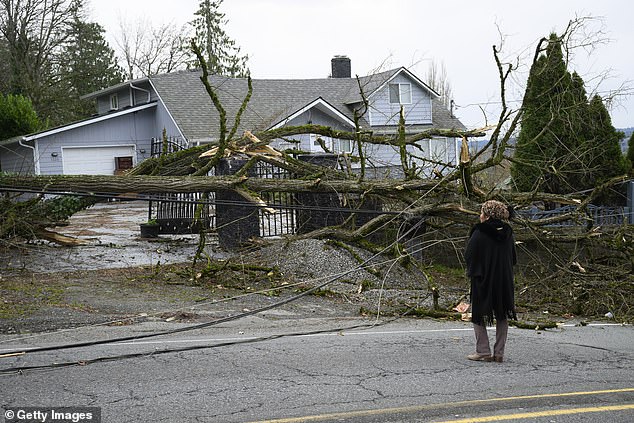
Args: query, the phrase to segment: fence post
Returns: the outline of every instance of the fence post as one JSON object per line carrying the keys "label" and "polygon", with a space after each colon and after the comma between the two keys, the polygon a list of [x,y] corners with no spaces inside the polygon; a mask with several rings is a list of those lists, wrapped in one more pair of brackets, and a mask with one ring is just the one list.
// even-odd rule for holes
{"label": "fence post", "polygon": [[[341,206],[338,194],[334,193],[297,193],[296,198],[300,206],[306,207],[306,209],[300,208],[297,213],[297,233],[307,233],[328,226],[334,226],[343,223],[344,219],[343,213],[339,210]],[[338,165],[337,156],[332,154],[312,154],[308,155],[299,155],[298,159],[318,166],[334,168]]]}
{"label": "fence post", "polygon": [[[252,238],[259,237],[259,210],[257,207],[241,205],[247,200],[234,191],[221,191],[216,193],[216,225],[218,237],[218,241],[221,248],[228,250],[236,249]],[[221,159],[216,167],[216,175],[230,175],[234,174],[246,164],[247,160],[235,158]],[[254,169],[249,169],[248,176],[254,176]]]}
{"label": "fence post", "polygon": [[625,205],[629,219],[630,225],[634,225],[634,180],[632,180],[627,183],[627,204]]}

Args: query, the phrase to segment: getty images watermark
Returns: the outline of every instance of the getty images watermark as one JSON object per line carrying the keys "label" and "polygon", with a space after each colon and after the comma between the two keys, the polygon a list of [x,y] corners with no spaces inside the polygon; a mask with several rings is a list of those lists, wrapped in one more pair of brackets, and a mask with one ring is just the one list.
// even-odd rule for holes
{"label": "getty images watermark", "polygon": [[96,423],[101,423],[101,408],[95,407],[11,407],[5,409],[4,413],[5,423],[79,423],[83,422]]}

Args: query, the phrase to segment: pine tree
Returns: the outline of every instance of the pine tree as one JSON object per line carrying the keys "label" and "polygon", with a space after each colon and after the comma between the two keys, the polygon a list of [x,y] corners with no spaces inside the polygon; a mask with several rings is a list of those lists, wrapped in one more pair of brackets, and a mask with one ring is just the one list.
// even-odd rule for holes
{"label": "pine tree", "polygon": [[[223,27],[227,22],[225,18],[225,14],[219,11],[220,6],[224,0],[210,1],[212,0],[202,0],[199,5],[199,10],[194,14],[198,17],[189,23],[195,28],[195,34],[194,39],[196,43],[200,48],[207,63],[210,74],[223,75],[233,77],[246,77],[248,73],[247,65],[248,55],[240,55],[240,49],[236,44],[226,33]],[[195,67],[199,66],[197,60],[194,60],[190,63]]]}

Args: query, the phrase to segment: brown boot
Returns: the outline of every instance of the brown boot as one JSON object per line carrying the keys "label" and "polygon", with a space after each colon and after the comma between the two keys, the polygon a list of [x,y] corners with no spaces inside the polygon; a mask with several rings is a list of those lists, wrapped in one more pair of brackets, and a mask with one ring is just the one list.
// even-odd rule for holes
{"label": "brown boot", "polygon": [[492,356],[485,354],[481,354],[475,353],[467,356],[468,361],[469,360],[476,361],[485,361],[489,362],[493,360]]}

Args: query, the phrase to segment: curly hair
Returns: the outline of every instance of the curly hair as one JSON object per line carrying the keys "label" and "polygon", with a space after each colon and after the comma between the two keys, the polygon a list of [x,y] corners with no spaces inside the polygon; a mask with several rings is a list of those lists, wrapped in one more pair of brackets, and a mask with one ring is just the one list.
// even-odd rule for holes
{"label": "curly hair", "polygon": [[511,216],[509,208],[503,203],[499,201],[495,200],[488,200],[482,205],[481,209],[481,213],[488,218],[503,220],[508,220]]}

